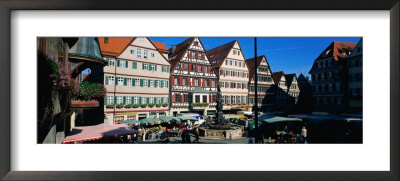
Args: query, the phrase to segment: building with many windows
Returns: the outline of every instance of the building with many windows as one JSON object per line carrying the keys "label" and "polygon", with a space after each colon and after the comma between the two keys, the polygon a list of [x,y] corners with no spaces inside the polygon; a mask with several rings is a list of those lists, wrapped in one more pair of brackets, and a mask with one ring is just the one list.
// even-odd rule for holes
{"label": "building with many windows", "polygon": [[253,107],[255,103],[255,81],[254,83],[255,72],[257,69],[258,80],[257,84],[258,102],[258,107],[263,111],[267,111],[272,110],[275,104],[275,95],[274,82],[272,76],[272,72],[270,68],[269,63],[264,55],[257,57],[256,62],[257,66],[255,66],[255,58],[247,59],[246,63],[249,69],[249,79],[248,77],[249,91],[248,93],[249,97],[249,107]]}
{"label": "building with many windows", "polygon": [[248,81],[249,71],[243,54],[239,42],[235,40],[207,51],[208,58],[209,57],[216,74],[219,76],[219,83],[221,90],[223,98],[223,110],[226,114],[232,111],[235,113],[239,110],[244,110],[248,107],[247,103],[248,97]]}
{"label": "building with many windows", "polygon": [[288,89],[286,77],[283,71],[279,71],[281,72],[276,72],[272,73],[272,75],[275,85],[275,94],[276,92],[275,101],[275,106],[276,110],[285,111],[289,110],[288,109],[288,97],[289,99],[288,90],[290,89]]}
{"label": "building with many windows", "polygon": [[216,109],[217,77],[211,64],[204,48],[199,38],[190,38],[177,45],[172,47],[169,54],[169,59],[171,63],[171,74],[170,79],[171,87],[170,91],[171,101],[171,106],[170,111],[174,116],[181,113],[193,112],[202,115],[215,115]]}
{"label": "building with many windows", "polygon": [[346,58],[350,55],[356,45],[355,43],[351,43],[334,41],[316,58],[310,71],[312,77],[313,95],[315,104],[314,105],[314,111],[320,112],[324,112],[341,113],[346,110],[347,100],[347,79],[348,75],[347,70],[347,62]]}
{"label": "building with many windows", "polygon": [[[124,120],[138,120],[151,117],[155,118],[169,114],[169,89],[170,63],[158,50],[154,43],[145,37],[127,38],[118,38],[104,37],[99,39],[101,51],[108,64],[104,69],[104,83],[108,91],[105,102],[105,113],[110,120],[113,120],[113,125]],[[163,43],[156,42],[159,45]]]}
{"label": "building with many windows", "polygon": [[363,70],[362,65],[363,59],[363,55],[362,51],[363,43],[362,38],[357,44],[352,53],[348,56],[347,60],[348,72],[348,105],[348,110],[353,113],[358,113],[362,112],[362,102],[363,104],[362,97],[363,88],[362,83],[363,85],[362,76]]}

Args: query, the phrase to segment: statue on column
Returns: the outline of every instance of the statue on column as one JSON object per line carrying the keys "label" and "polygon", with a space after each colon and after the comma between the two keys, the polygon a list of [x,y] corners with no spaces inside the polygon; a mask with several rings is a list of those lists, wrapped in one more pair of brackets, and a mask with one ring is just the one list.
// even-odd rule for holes
{"label": "statue on column", "polygon": [[221,90],[218,82],[217,93],[217,105],[216,107],[217,111],[216,120],[216,124],[223,124],[223,115],[222,111],[223,107],[223,100]]}

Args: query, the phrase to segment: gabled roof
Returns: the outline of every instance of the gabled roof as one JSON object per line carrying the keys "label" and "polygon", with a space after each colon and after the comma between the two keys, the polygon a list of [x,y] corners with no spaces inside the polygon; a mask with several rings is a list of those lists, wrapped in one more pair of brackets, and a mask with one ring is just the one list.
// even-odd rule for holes
{"label": "gabled roof", "polygon": [[[121,54],[132,41],[135,38],[129,37],[99,37],[99,43],[102,55],[117,56]],[[107,42],[107,44],[105,40],[106,38],[108,39]]]}
{"label": "gabled roof", "polygon": [[[254,57],[253,58],[247,59],[246,58],[246,63],[249,70],[249,81],[251,81],[255,73],[256,67],[255,69],[254,60],[255,60]],[[266,55],[261,55],[263,56],[258,56],[257,59],[257,68],[260,65],[263,59],[263,58],[268,62],[265,56]],[[271,70],[269,66],[269,63],[268,65],[269,70],[271,73]]]}
{"label": "gabled roof", "polygon": [[293,80],[294,79],[296,78],[296,74],[292,73],[294,74],[285,74],[286,84],[288,88],[290,87]]}
{"label": "gabled roof", "polygon": [[173,71],[175,67],[183,56],[184,56],[186,51],[190,46],[192,42],[193,42],[195,38],[193,37],[187,39],[176,46],[175,50],[174,50],[171,48],[170,50],[171,52],[168,57],[170,61],[171,65],[171,72]]}
{"label": "gabled roof", "polygon": [[160,53],[169,53],[169,52],[165,44],[165,43],[155,41],[151,41],[156,48]]}
{"label": "gabled roof", "polygon": [[[339,61],[339,60],[347,57],[348,56],[348,52],[351,52],[354,48],[357,45],[354,43],[334,41],[319,55],[319,57],[315,60],[324,59],[329,57],[333,57],[335,59],[333,60]],[[346,52],[345,53],[343,56],[342,52]],[[328,54],[325,53],[329,50]]]}
{"label": "gabled roof", "polygon": [[297,81],[298,79],[298,84],[300,89],[305,88],[309,88],[311,87],[311,83],[310,80],[308,80],[302,73],[298,76]]}
{"label": "gabled roof", "polygon": [[281,79],[282,76],[285,76],[284,72],[282,71],[278,72],[276,72],[272,73],[272,77],[274,81],[275,84],[278,85],[279,85],[279,83]]}
{"label": "gabled roof", "polygon": [[[230,51],[233,47],[237,41],[238,40],[235,40],[214,48],[206,52],[208,56],[210,61],[214,68],[219,68],[223,63],[225,59],[228,55]],[[217,60],[219,61],[217,63],[213,63]]]}

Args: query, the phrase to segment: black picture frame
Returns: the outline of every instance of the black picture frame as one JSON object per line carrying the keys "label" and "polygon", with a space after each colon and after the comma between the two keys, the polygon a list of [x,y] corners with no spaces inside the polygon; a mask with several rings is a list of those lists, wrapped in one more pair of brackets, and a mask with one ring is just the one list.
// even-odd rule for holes
{"label": "black picture frame", "polygon": [[[271,0],[267,1],[261,0],[204,0],[193,7],[193,1],[186,0],[154,0],[140,1],[118,0],[0,0],[0,81],[2,85],[0,92],[0,177],[4,180],[133,180],[227,180],[231,181],[236,180],[399,180],[399,81],[399,0],[282,0]],[[10,75],[11,71],[10,62],[10,14],[13,10],[390,10],[390,136],[390,171],[375,171],[371,172],[361,171],[322,171],[318,172],[308,171],[270,172],[264,171],[236,172],[205,172],[183,171],[172,172],[160,171],[132,172],[110,172],[54,171],[50,172],[42,171],[37,172],[27,171],[11,171],[10,132],[11,110],[11,83]]]}

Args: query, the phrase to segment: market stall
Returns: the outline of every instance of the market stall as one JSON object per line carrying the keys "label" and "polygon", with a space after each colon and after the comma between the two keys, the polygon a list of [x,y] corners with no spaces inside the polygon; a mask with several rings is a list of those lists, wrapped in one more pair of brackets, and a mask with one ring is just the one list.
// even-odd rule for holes
{"label": "market stall", "polygon": [[68,143],[84,142],[98,140],[109,137],[112,138],[117,138],[121,136],[129,135],[138,133],[138,131],[132,129],[127,125],[125,124],[109,125],[102,123],[102,124],[91,126],[82,126],[73,128],[73,130],[67,135],[63,141],[63,144]]}

